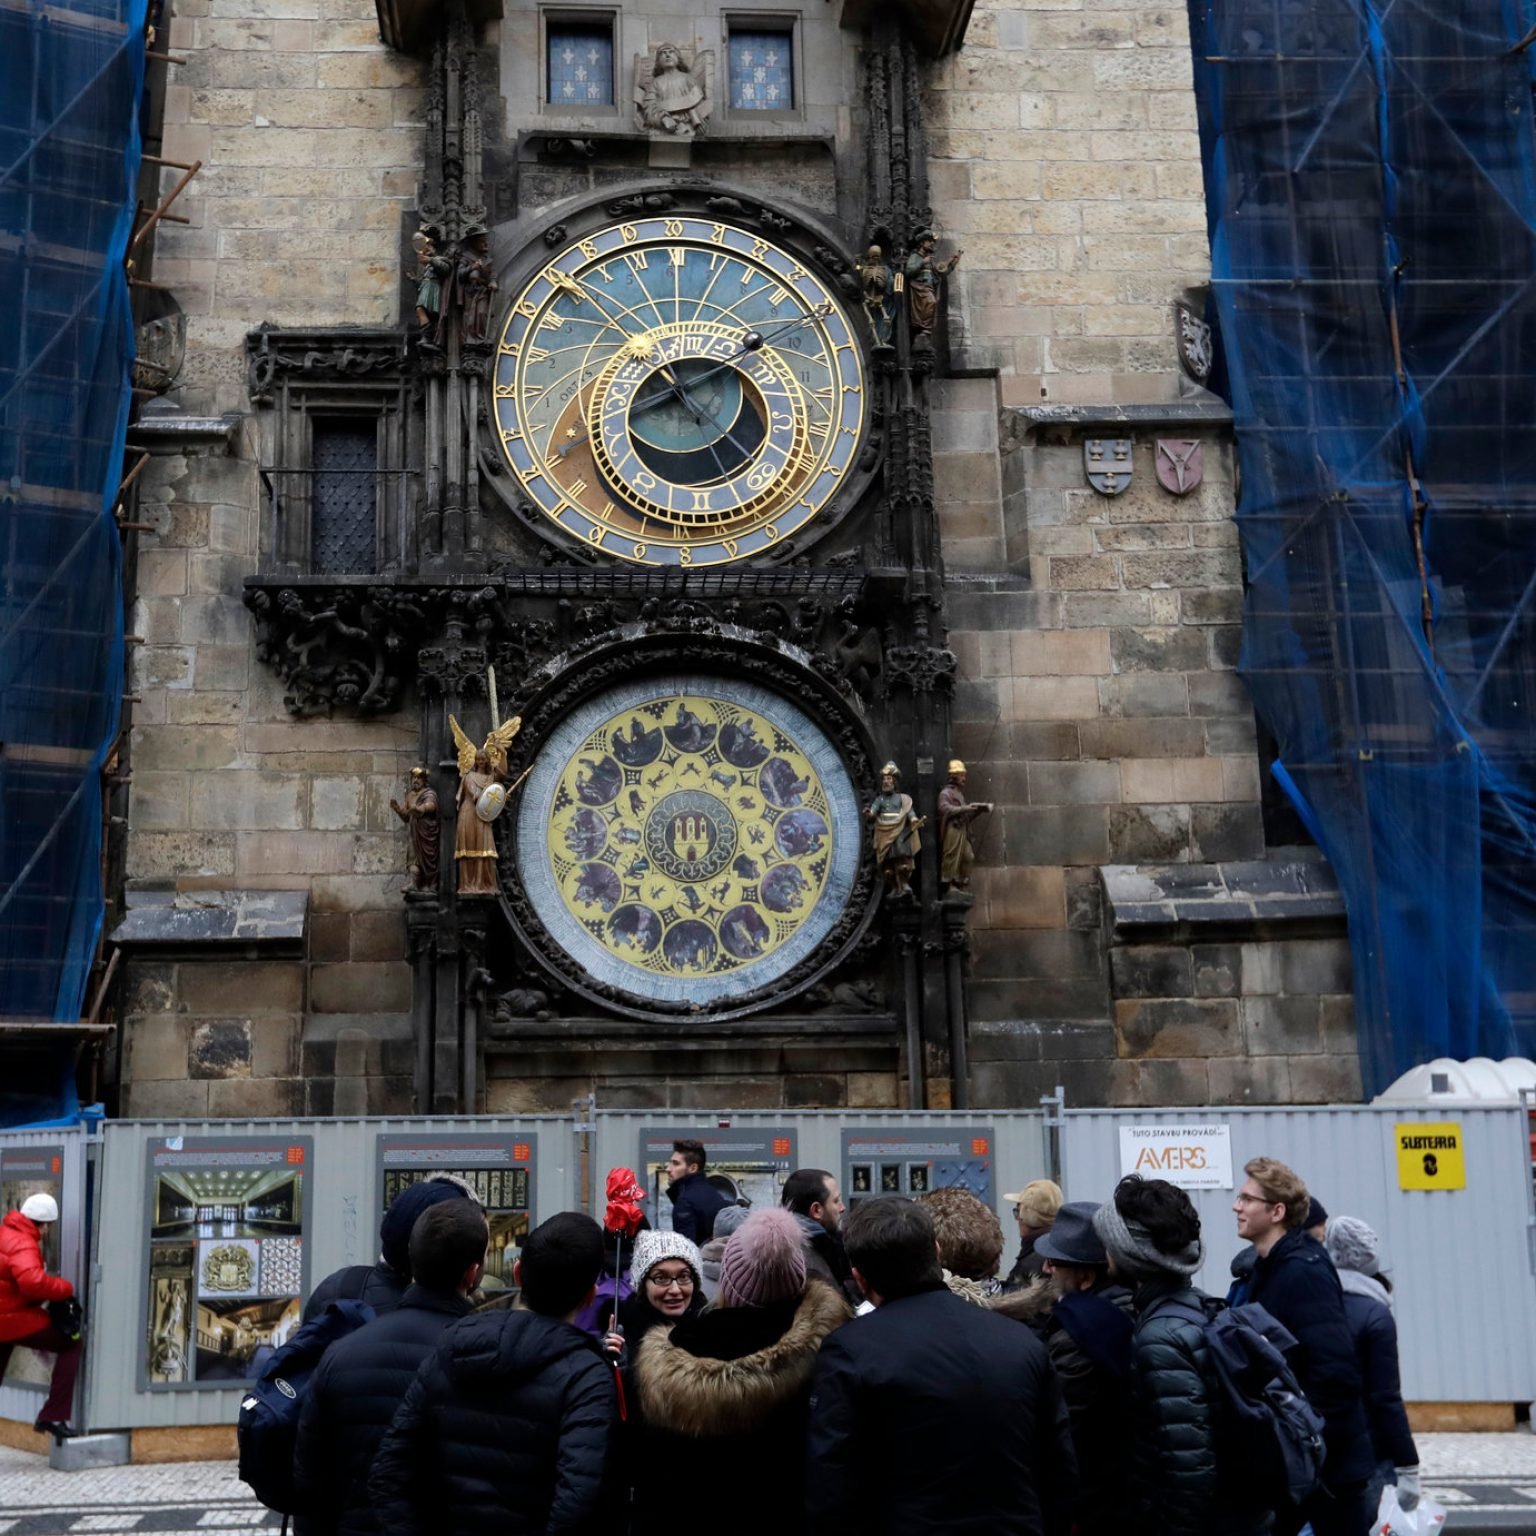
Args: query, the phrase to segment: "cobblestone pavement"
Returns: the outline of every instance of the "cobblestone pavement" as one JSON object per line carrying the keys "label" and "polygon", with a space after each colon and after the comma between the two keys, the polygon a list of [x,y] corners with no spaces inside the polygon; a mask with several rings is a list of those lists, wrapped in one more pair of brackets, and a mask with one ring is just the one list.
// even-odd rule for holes
{"label": "cobblestone pavement", "polygon": [[[54,1472],[37,1456],[0,1447],[0,1536],[63,1536],[67,1533],[133,1532],[135,1536],[195,1532],[202,1536],[249,1536],[253,1532],[279,1529],[281,1518],[256,1503],[236,1477],[234,1462],[133,1466],[70,1474]],[[1446,1529],[1536,1531],[1536,1434],[1427,1434],[1416,1437],[1424,1467],[1426,1492],[1450,1511]]]}

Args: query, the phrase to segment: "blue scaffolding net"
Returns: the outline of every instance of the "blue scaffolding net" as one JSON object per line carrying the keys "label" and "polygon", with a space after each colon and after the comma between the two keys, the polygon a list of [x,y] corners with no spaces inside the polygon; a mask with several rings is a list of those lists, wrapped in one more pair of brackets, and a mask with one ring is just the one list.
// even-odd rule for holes
{"label": "blue scaffolding net", "polygon": [[145,65],[145,0],[52,0],[49,5],[0,6],[0,288],[6,313],[0,327],[0,1017],[78,1020],[103,916],[101,771],[119,731],[123,670],[120,542],[114,514],[130,400],[133,331],[124,264],[133,219],[140,154],[139,117]]}
{"label": "blue scaffolding net", "polygon": [[1532,130],[1532,0],[1191,0],[1193,43],[1213,252],[1214,310],[1238,432],[1241,487],[1238,514],[1248,584],[1241,668],[1280,751],[1274,772],[1338,872],[1349,912],[1363,1076],[1369,1094],[1412,1065],[1439,1056],[1536,1054],[1536,310],[1536,151]]}

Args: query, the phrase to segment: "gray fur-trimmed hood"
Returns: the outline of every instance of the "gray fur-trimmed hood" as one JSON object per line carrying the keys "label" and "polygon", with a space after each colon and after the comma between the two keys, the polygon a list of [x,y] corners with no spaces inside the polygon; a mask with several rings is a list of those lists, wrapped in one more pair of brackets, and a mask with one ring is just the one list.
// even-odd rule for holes
{"label": "gray fur-trimmed hood", "polygon": [[1041,1323],[1051,1314],[1058,1297],[1048,1277],[1038,1277],[1022,1290],[1009,1291],[989,1299],[984,1304],[990,1309],[1014,1320],[1029,1323]]}
{"label": "gray fur-trimmed hood", "polygon": [[772,1412],[808,1388],[822,1341],[852,1316],[851,1310],[837,1290],[815,1279],[808,1284],[786,1332],[771,1345],[736,1359],[726,1360],[693,1355],[672,1342],[673,1328],[653,1327],[642,1343],[636,1360],[635,1377],[644,1420],[657,1428],[692,1437],[715,1437],[747,1434],[762,1425]]}

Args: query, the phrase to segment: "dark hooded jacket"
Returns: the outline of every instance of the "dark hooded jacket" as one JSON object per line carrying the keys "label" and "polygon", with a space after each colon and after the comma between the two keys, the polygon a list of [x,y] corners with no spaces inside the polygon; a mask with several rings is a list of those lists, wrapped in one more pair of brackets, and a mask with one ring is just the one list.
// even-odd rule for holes
{"label": "dark hooded jacket", "polygon": [[1389,1291],[1379,1278],[1356,1273],[1340,1273],[1345,1314],[1360,1368],[1375,1461],[1398,1467],[1418,1466],[1419,1458],[1408,1421],[1401,1390],[1397,1328],[1389,1303]]}
{"label": "dark hooded jacket", "polygon": [[890,1302],[829,1336],[822,1346],[813,1381],[807,1449],[807,1518],[797,1530],[821,1536],[1051,1536],[1068,1531],[1077,1475],[1066,1411],[1044,1348],[1030,1331],[952,1294],[941,1284]]}
{"label": "dark hooded jacket", "polygon": [[1131,1337],[1134,1319],[1133,1294],[1122,1285],[1105,1283],[1060,1305],[1050,1282],[1044,1278],[1022,1291],[1006,1292],[988,1302],[992,1310],[1032,1326],[1045,1343],[1067,1407],[1078,1464],[1080,1488],[1075,1525],[1080,1536],[1122,1531],[1129,1492],[1129,1462],[1125,1450],[1131,1439],[1130,1394]]}
{"label": "dark hooded jacket", "polygon": [[720,1210],[734,1201],[711,1183],[703,1171],[694,1171],[671,1184],[667,1191],[668,1198],[673,1202],[672,1229],[697,1244],[702,1244],[712,1237],[715,1217]]}
{"label": "dark hooded jacket", "polygon": [[1298,1228],[1287,1233],[1254,1267],[1247,1300],[1263,1307],[1297,1339],[1297,1346],[1287,1357],[1310,1403],[1324,1420],[1326,1455],[1322,1476],[1325,1487],[1334,1488],[1366,1483],[1375,1468],[1359,1366],[1345,1315],[1340,1279],[1324,1247]]}
{"label": "dark hooded jacket", "polygon": [[321,1315],[330,1302],[340,1300],[358,1300],[371,1307],[376,1317],[392,1312],[400,1305],[410,1284],[408,1276],[394,1269],[381,1259],[377,1264],[348,1266],[334,1272],[319,1283],[306,1301],[301,1320],[306,1323]]}
{"label": "dark hooded jacket", "polygon": [[[652,1329],[639,1350],[634,1372],[644,1451],[636,1460],[632,1536],[656,1536],[676,1530],[678,1518],[677,1468],[686,1464],[689,1506],[711,1518],[730,1510],[729,1529],[738,1536],[783,1536],[800,1528],[804,1497],[804,1449],[812,1373],[823,1341],[853,1315],[837,1290],[818,1280],[808,1282],[801,1298],[770,1307],[713,1307],[672,1327]],[[743,1497],[742,1468],[751,1464],[771,1474],[754,1482],[750,1497]]]}
{"label": "dark hooded jacket", "polygon": [[[1127,1508],[1126,1528],[1141,1536],[1255,1536],[1268,1528],[1267,1513],[1238,1513],[1224,1488],[1216,1441],[1223,1393],[1200,1323],[1190,1312],[1202,1310],[1203,1296],[1181,1277],[1169,1275],[1141,1283],[1134,1295],[1136,1322],[1131,1345],[1132,1498]],[[1226,1469],[1240,1479],[1242,1469]]]}
{"label": "dark hooded jacket", "polygon": [[610,1442],[617,1409],[615,1374],[596,1341],[565,1321],[518,1309],[480,1312],[451,1326],[416,1376],[383,1441],[368,1484],[379,1529],[400,1536],[610,1536],[614,1512],[608,1500]]}
{"label": "dark hooded jacket", "polygon": [[433,1353],[446,1327],[469,1313],[469,1301],[411,1285],[398,1308],[333,1344],[324,1354],[305,1392],[295,1451],[294,1481],[305,1500],[307,1530],[314,1532],[337,1532],[344,1536],[372,1536],[380,1530],[368,1500],[367,1478],[379,1445],[423,1362]]}

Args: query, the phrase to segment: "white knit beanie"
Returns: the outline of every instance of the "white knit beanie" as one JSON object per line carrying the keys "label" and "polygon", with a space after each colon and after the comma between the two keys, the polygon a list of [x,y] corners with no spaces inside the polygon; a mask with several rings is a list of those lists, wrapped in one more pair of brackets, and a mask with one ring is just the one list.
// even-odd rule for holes
{"label": "white knit beanie", "polygon": [[1353,1271],[1374,1277],[1379,1271],[1379,1238],[1373,1229],[1363,1220],[1345,1215],[1330,1218],[1326,1225],[1325,1246],[1337,1269]]}
{"label": "white knit beanie", "polygon": [[21,1214],[36,1223],[43,1224],[58,1221],[59,1213],[57,1203],[53,1196],[45,1193],[36,1193],[26,1199],[21,1208]]}
{"label": "white knit beanie", "polygon": [[703,1287],[703,1263],[699,1249],[691,1240],[676,1232],[648,1229],[640,1232],[635,1236],[629,1273],[630,1284],[636,1292],[640,1292],[646,1274],[659,1263],[668,1259],[682,1260],[690,1267],[696,1287]]}

